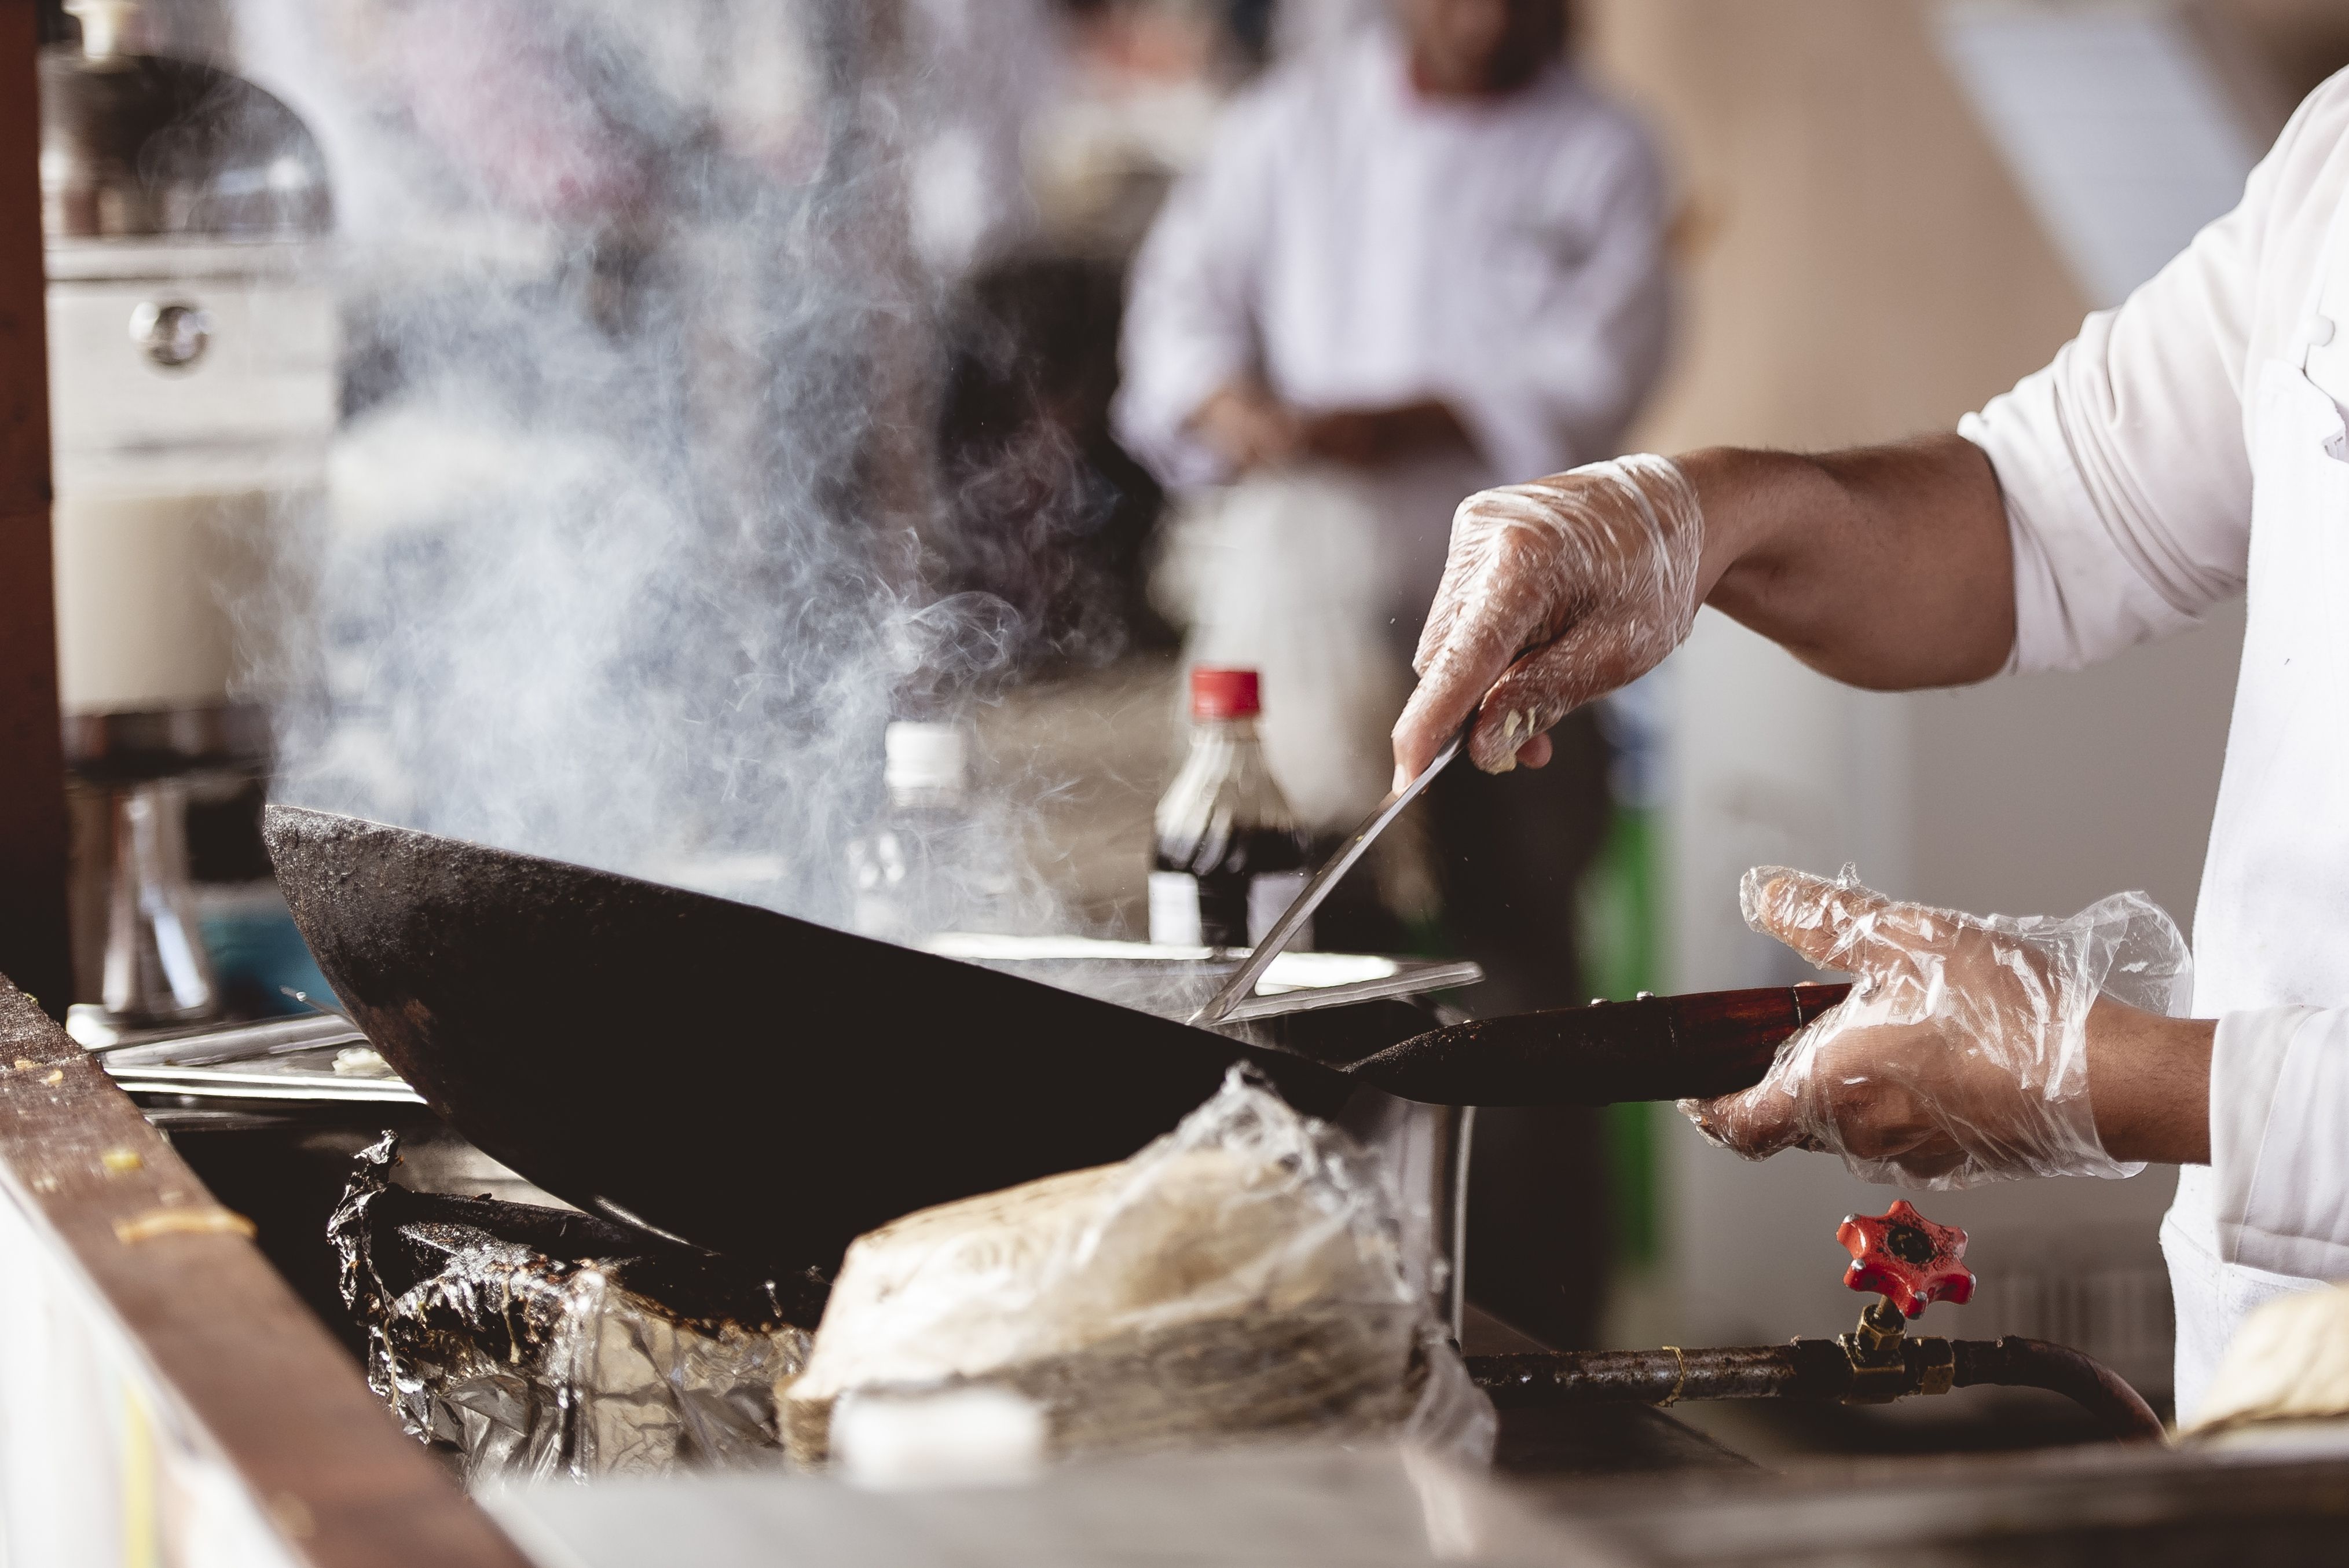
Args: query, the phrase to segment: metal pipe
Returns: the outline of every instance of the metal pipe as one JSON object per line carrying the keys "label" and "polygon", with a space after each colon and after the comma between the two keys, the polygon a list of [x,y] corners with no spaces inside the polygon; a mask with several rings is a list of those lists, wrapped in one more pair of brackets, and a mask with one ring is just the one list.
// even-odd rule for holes
{"label": "metal pipe", "polygon": [[[1840,1348],[1829,1341],[1799,1341],[1782,1346],[1520,1354],[1466,1357],[1472,1377],[1503,1409],[1598,1402],[1632,1402],[1669,1405],[1682,1399],[1801,1397],[1849,1378]],[[1820,1359],[1816,1351],[1804,1353],[1804,1346],[1824,1346],[1834,1365],[1808,1365]]]}
{"label": "metal pipe", "polygon": [[1471,1378],[1502,1408],[1544,1407],[1587,1403],[1635,1402],[1666,1407],[1682,1399],[1789,1398],[1866,1403],[1973,1385],[2039,1387],[2068,1397],[2096,1419],[2107,1437],[2119,1441],[2163,1441],[2165,1429],[2146,1402],[2116,1374],[2079,1351],[2011,1335],[1993,1343],[1911,1337],[1901,1344],[1902,1363],[1887,1387],[1880,1371],[1865,1376],[1837,1340],[1798,1339],[1781,1346],[1539,1353],[1466,1357]]}
{"label": "metal pipe", "polygon": [[1443,1198],[1446,1206],[1444,1256],[1450,1262],[1450,1275],[1444,1303],[1446,1319],[1456,1345],[1465,1329],[1466,1251],[1469,1176],[1475,1128],[1475,1107],[1459,1107],[1448,1125],[1452,1133],[1449,1165]]}
{"label": "metal pipe", "polygon": [[1956,1356],[1955,1386],[2033,1386],[2064,1395],[2095,1417],[2116,1440],[2165,1442],[2168,1435],[2160,1419],[2134,1387],[2106,1366],[2079,1351],[2055,1344],[2017,1336],[2005,1336],[1995,1342],[1953,1341]]}

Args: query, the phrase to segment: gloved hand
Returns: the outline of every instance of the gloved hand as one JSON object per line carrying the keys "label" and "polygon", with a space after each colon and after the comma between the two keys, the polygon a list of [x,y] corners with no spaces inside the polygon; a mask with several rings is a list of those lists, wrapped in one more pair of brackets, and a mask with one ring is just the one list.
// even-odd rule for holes
{"label": "gloved hand", "polygon": [[2116,894],[2067,919],[1979,917],[1889,900],[1859,885],[1850,867],[1835,881],[1780,867],[1759,867],[1745,876],[1740,893],[1747,924],[1786,943],[1816,965],[1854,974],[1851,996],[1785,1044],[1762,1084],[1736,1095],[1680,1106],[1711,1139],[1756,1160],[1790,1147],[1837,1153],[1862,1179],[1947,1189],[2022,1176],[2132,1175],[2143,1166],[2114,1161],[2101,1145],[2091,1111],[2085,1035],[2090,1009],[2100,994],[2154,1013],[2182,1016],[2190,992],[2190,957],[2174,922],[2140,893]]}
{"label": "gloved hand", "polygon": [[1529,763],[1546,760],[1548,744],[1537,739],[1569,711],[1647,672],[1686,637],[1695,615],[1702,524],[1696,492],[1675,462],[1642,453],[1579,468],[1567,474],[1473,494],[1455,512],[1447,564],[1413,662],[1423,679],[1393,731],[1398,787],[1414,777],[1482,701],[1482,715],[1468,744],[1471,760],[1488,772],[1506,772],[1524,750]]}

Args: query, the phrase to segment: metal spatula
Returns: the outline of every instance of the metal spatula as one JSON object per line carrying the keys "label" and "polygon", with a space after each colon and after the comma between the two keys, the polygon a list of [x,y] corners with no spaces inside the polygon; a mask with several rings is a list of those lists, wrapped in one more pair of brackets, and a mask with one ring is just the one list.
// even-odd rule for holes
{"label": "metal spatula", "polygon": [[1399,791],[1391,792],[1340,849],[1314,875],[1254,947],[1249,958],[1214,997],[1188,1019],[1194,1026],[1210,1026],[1227,1018],[1238,1005],[1252,996],[1260,979],[1343,877],[1400,815],[1462,751],[1469,732],[1465,725],[1413,781]]}

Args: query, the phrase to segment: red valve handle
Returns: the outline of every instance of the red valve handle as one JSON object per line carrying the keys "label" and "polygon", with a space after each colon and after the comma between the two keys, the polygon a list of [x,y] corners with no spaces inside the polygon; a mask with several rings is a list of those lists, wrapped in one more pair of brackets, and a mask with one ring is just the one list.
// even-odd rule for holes
{"label": "red valve handle", "polygon": [[1846,1216],[1836,1235],[1854,1258],[1843,1279],[1847,1289],[1882,1293],[1908,1318],[1917,1317],[1933,1302],[1945,1300],[1959,1305],[1971,1299],[1976,1277],[1961,1264],[1968,1238],[1963,1230],[1930,1221],[1905,1199],[1895,1200],[1883,1216]]}

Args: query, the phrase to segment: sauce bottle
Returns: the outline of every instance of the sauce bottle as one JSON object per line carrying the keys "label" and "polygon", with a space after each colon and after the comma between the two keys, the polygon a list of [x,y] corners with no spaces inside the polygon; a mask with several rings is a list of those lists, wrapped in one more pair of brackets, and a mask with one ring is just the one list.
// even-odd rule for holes
{"label": "sauce bottle", "polygon": [[[1255,670],[1196,667],[1190,673],[1192,727],[1187,759],[1155,810],[1155,860],[1149,885],[1149,929],[1153,944],[1230,948],[1248,945],[1266,930],[1304,886],[1309,845],[1268,768],[1257,730],[1260,703],[1258,675]],[[1289,945],[1299,950],[1311,947],[1309,926]]]}

